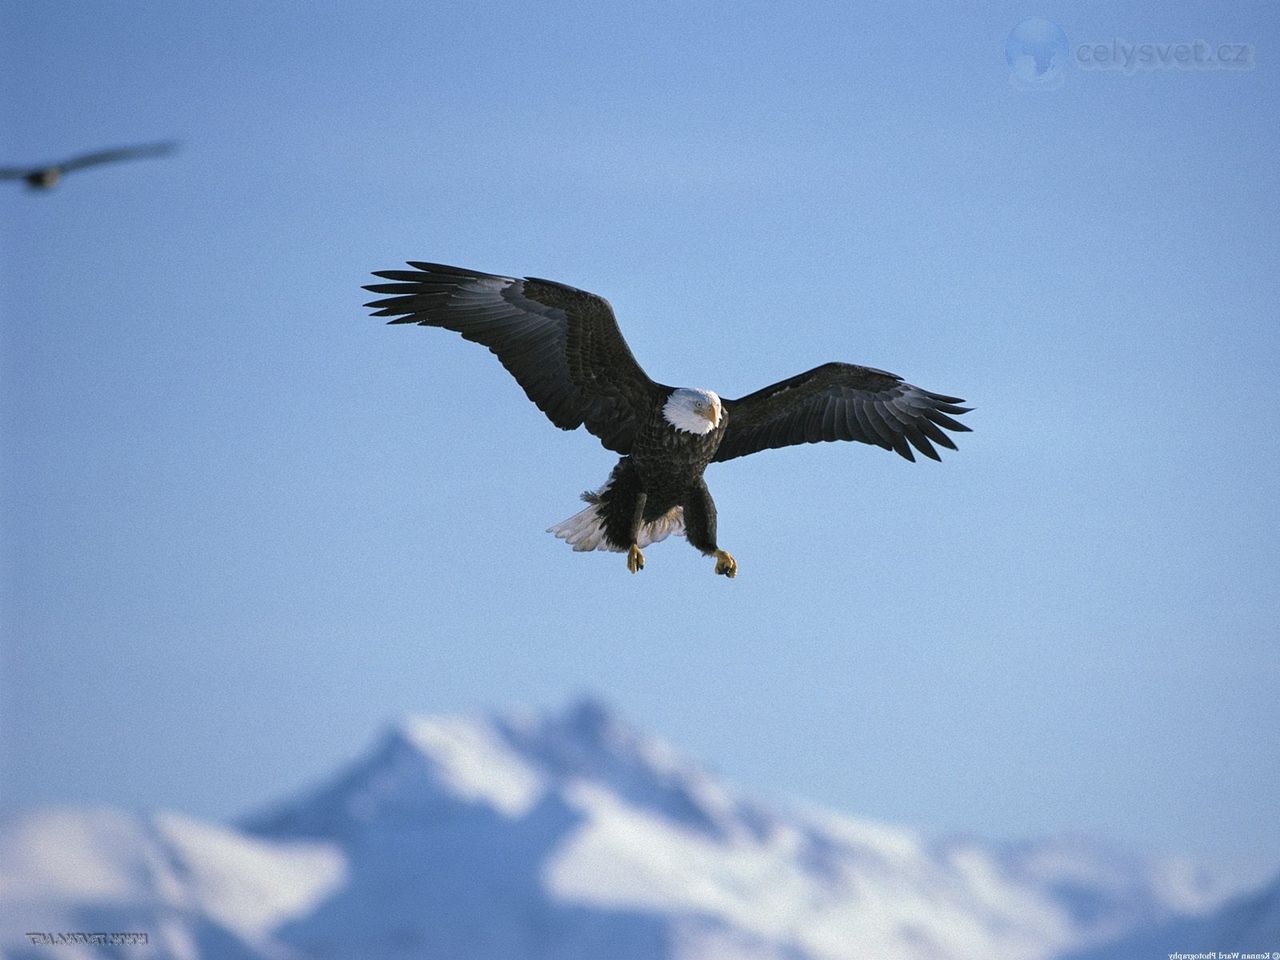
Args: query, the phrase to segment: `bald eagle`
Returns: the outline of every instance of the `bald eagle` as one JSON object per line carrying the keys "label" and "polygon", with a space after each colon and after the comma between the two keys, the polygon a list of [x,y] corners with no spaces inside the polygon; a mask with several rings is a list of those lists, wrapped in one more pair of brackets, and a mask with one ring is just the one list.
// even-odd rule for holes
{"label": "bald eagle", "polygon": [[442,327],[489,348],[554,425],[569,431],[583,425],[620,458],[602,489],[582,495],[588,507],[547,530],[579,551],[604,550],[627,553],[628,569],[634,574],[644,567],[642,548],[678,533],[706,556],[715,556],[715,573],[736,577],[738,562],[717,544],[716,508],[703,477],[706,466],[772,448],[822,441],[851,440],[879,446],[914,462],[914,450],[938,461],[935,445],[957,449],[945,431],[966,432],[970,429],[953,418],[969,411],[960,398],[925,391],[884,370],[844,363],[827,363],[736,400],[723,399],[711,390],[669,386],[653,381],[637,363],[622,335],[607,299],[555,281],[494,275],[439,264],[410,261],[410,270],[374,271],[374,275],[388,281],[364,287],[384,297],[365,305],[390,323]]}

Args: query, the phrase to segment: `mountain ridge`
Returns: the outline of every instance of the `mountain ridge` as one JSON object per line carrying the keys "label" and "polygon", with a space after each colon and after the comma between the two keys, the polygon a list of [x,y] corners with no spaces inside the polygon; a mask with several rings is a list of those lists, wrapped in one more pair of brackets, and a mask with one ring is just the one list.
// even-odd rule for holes
{"label": "mountain ridge", "polygon": [[[1183,862],[1143,858],[1076,837],[1003,844],[968,838],[936,838],[808,805],[782,806],[748,799],[662,741],[631,728],[598,700],[588,697],[555,714],[523,712],[465,717],[406,716],[393,723],[369,750],[319,783],[223,827],[177,815],[43,810],[11,821],[0,832],[3,957],[18,960],[45,955],[13,938],[14,930],[104,928],[153,930],[162,956],[273,960],[332,957],[610,960],[967,960],[995,956],[1045,960],[1132,960],[1107,948],[1171,930],[1184,937],[1239,905]],[[1280,927],[1280,891],[1258,891],[1264,933],[1272,898]]]}

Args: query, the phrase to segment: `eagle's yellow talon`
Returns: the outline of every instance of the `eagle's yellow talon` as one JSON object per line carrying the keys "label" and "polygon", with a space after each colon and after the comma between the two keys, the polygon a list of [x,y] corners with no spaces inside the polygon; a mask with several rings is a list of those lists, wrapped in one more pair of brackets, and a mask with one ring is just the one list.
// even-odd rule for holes
{"label": "eagle's yellow talon", "polygon": [[737,571],[737,564],[732,555],[725,551],[721,550],[717,550],[714,554],[717,560],[715,568],[715,574],[724,575],[730,578],[736,577]]}
{"label": "eagle's yellow talon", "polygon": [[629,549],[627,564],[629,571],[633,574],[644,568],[644,555],[636,544],[632,544]]}

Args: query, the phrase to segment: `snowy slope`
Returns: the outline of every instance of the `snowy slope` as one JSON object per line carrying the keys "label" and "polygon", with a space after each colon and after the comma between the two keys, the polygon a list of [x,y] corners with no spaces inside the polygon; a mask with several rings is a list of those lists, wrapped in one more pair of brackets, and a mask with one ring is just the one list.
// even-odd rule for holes
{"label": "snowy slope", "polygon": [[[0,837],[0,940],[7,958],[128,956],[236,958],[441,958],[549,960],[963,960],[990,957],[1053,960],[1160,933],[1173,923],[1213,923],[1222,898],[1183,863],[1146,861],[1075,840],[1009,845],[927,840],[916,833],[813,809],[777,809],[742,798],[662,743],[629,729],[598,703],[586,701],[559,715],[480,718],[409,718],[394,726],[368,754],[328,781],[229,830],[170,815],[138,817],[110,813],[40,812],[10,823]],[[150,952],[110,954],[100,947],[31,947],[22,933],[89,929],[150,931]],[[1094,960],[1118,960],[1119,954],[1097,953]]]}
{"label": "snowy slope", "polygon": [[1229,960],[1233,952],[1267,957],[1271,960],[1280,955],[1280,879],[1262,890],[1233,899],[1206,917],[1181,917],[1151,929],[1138,929],[1128,935],[1103,945],[1071,954],[1062,960],[1132,960],[1143,957],[1165,957],[1174,952],[1189,954],[1215,954],[1222,960]]}
{"label": "snowy slope", "polygon": [[[274,943],[271,932],[283,922],[307,914],[345,882],[345,860],[339,851],[326,845],[261,841],[227,829],[172,814],[134,816],[112,811],[45,810],[21,817],[0,833],[0,944],[5,958],[56,957],[68,960],[102,956],[258,958],[293,958]],[[118,954],[83,945],[33,945],[26,933],[147,932],[148,948],[130,947]]]}

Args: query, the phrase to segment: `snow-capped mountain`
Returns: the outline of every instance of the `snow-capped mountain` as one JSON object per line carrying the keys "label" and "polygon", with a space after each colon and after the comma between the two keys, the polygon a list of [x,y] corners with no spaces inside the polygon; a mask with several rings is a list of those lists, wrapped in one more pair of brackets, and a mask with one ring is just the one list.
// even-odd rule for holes
{"label": "snow-capped mountain", "polygon": [[[55,956],[69,960],[118,956],[276,960],[323,958],[505,960],[955,960],[974,958],[1116,960],[1175,952],[1200,937],[1234,939],[1235,950],[1263,949],[1263,938],[1280,930],[1280,887],[1231,903],[1184,863],[1144,860],[1076,839],[1014,845],[927,840],[914,832],[811,808],[783,809],[745,799],[661,742],[630,729],[595,701],[583,701],[560,715],[406,719],[389,730],[371,752],[322,785],[229,829],[170,814],[135,816],[112,812],[37,811],[10,821],[0,834],[0,954],[10,960]],[[36,943],[27,933],[147,932],[147,946]]]}

